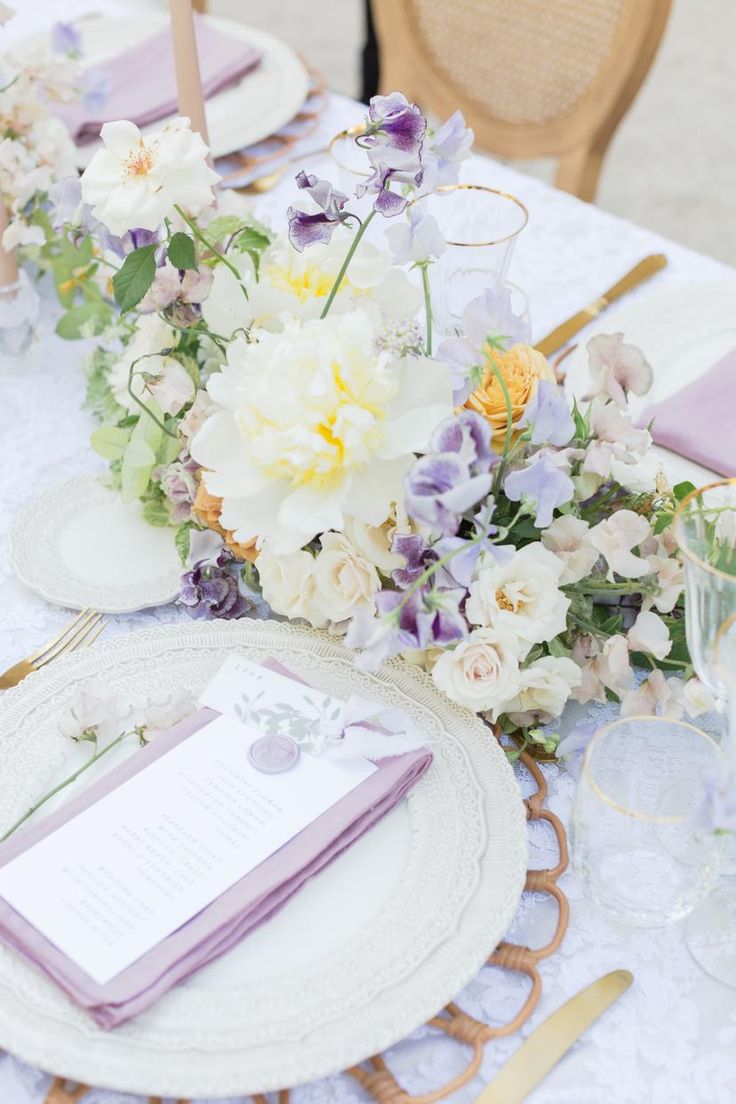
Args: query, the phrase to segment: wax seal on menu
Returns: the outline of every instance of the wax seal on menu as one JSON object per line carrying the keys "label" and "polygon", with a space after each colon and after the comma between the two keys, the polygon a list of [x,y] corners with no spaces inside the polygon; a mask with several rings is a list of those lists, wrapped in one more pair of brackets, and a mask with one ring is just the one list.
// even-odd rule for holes
{"label": "wax seal on menu", "polygon": [[300,752],[299,746],[291,737],[277,734],[270,734],[257,738],[250,747],[248,753],[248,757],[252,765],[258,770],[264,773],[280,773],[292,769],[296,764],[299,758]]}

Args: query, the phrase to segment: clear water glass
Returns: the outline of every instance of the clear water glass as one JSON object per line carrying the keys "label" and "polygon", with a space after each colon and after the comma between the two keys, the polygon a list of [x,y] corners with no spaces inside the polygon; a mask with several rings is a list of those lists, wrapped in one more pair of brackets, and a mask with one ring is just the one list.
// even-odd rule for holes
{"label": "clear water glass", "polygon": [[[528,211],[522,202],[511,194],[479,184],[446,185],[420,201],[427,213],[435,217],[448,244],[446,250],[430,268],[430,278],[433,310],[437,327],[442,334],[454,334],[460,329],[462,312],[467,303],[487,288],[498,289],[508,285],[507,277],[515,241],[528,222]],[[512,286],[512,301],[523,292]]]}
{"label": "clear water glass", "polygon": [[736,615],[736,478],[707,485],[693,492],[682,501],[675,515],[674,529],[684,564],[686,589],[686,635],[691,658],[697,675],[723,704],[729,693],[715,655],[719,628]]}
{"label": "clear water glass", "polygon": [[695,815],[702,802],[704,772],[719,764],[723,756],[715,740],[690,724],[657,717],[635,717],[616,721],[601,728],[588,745],[575,797],[572,825],[573,865],[587,893],[610,917],[642,927],[659,927],[685,917],[707,896],[718,875],[721,846],[719,838],[701,831]]}

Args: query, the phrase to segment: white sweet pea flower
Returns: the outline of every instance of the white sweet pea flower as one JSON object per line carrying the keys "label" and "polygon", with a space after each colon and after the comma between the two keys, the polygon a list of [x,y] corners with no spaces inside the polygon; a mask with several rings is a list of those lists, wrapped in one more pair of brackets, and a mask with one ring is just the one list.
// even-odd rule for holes
{"label": "white sweet pea flower", "polygon": [[257,538],[272,540],[275,554],[295,551],[326,530],[343,531],[346,517],[354,517],[368,525],[380,526],[389,518],[393,504],[403,498],[403,479],[419,450],[426,447],[436,426],[452,413],[449,370],[437,362],[419,357],[394,358],[376,350],[374,328],[367,312],[356,311],[307,322],[288,320],[282,333],[259,332],[257,343],[236,339],[229,347],[227,365],[208,380],[207,390],[219,407],[191,441],[191,456],[207,470],[203,478],[209,492],[223,499],[221,523],[241,541]]}
{"label": "white sweet pea flower", "polygon": [[130,230],[138,228],[154,231],[181,206],[193,217],[214,201],[212,186],[220,177],[207,164],[208,150],[200,135],[190,129],[190,120],[182,117],[174,120],[157,133],[144,137],[134,123],[124,120],[106,123],[100,133],[104,147],[96,152],[81,177],[82,199],[92,206],[93,214],[114,234],[121,236]]}
{"label": "white sweet pea flower", "polygon": [[644,610],[655,608],[661,613],[670,613],[674,608],[685,587],[685,575],[683,565],[677,559],[672,556],[660,554],[652,554],[647,557],[648,569],[656,575],[659,588],[658,592],[655,596],[646,595],[643,605]]}
{"label": "white sweet pea flower", "polygon": [[622,408],[626,406],[629,392],[641,397],[650,390],[653,379],[653,370],[638,347],[623,342],[623,333],[597,335],[589,340],[586,347],[589,359],[589,370],[594,384],[583,399],[587,400],[600,395]]}
{"label": "white sweet pea flower", "polygon": [[447,243],[435,218],[424,211],[419,203],[413,203],[406,208],[406,219],[391,224],[386,230],[386,237],[397,264],[425,264],[440,256],[447,248]]}
{"label": "white sweet pea flower", "polygon": [[434,682],[451,700],[475,712],[489,713],[493,722],[507,710],[508,703],[516,697],[520,689],[518,641],[513,635],[501,633],[492,628],[480,628],[474,630],[467,639],[452,650],[442,651],[431,672]]}
{"label": "white sweet pea flower", "polygon": [[600,522],[590,530],[589,539],[608,564],[608,580],[613,581],[614,572],[623,578],[640,578],[651,570],[648,560],[634,554],[632,550],[642,544],[652,534],[649,522],[645,517],[627,509],[622,509]]}
{"label": "white sweet pea flower", "polygon": [[664,660],[671,650],[672,644],[667,626],[657,614],[649,611],[641,611],[628,633],[628,645],[631,652],[642,652],[650,655],[659,660]]}
{"label": "white sweet pea flower", "polygon": [[582,684],[581,670],[573,660],[565,657],[544,656],[535,663],[520,671],[519,679],[520,683],[518,695],[507,705],[507,711],[515,722],[521,725],[527,725],[536,722],[545,723],[559,717],[573,690]]}
{"label": "white sweet pea flower", "polygon": [[[134,365],[131,385],[134,393],[145,402],[147,394],[154,396],[164,412],[175,414],[189,401],[194,398],[195,390],[192,379],[180,363],[170,356],[161,354],[177,345],[179,335],[156,314],[140,316],[134,336],[125,347],[119,359],[109,370],[108,380],[116,401],[130,413],[139,413],[140,409],[128,392],[129,371]],[[146,384],[144,374],[155,378]]]}
{"label": "white sweet pea flower", "polygon": [[72,699],[59,718],[58,727],[63,735],[74,740],[91,739],[95,737],[100,726],[107,722],[115,719],[117,711],[117,695],[98,680],[90,679],[76,689]]}
{"label": "white sweet pea flower", "polygon": [[682,696],[683,684],[681,679],[674,677],[666,678],[661,670],[656,669],[636,688],[631,690],[622,698],[621,709],[621,717],[659,715],[678,720],[682,718],[684,711]]}
{"label": "white sweet pea flower", "polygon": [[606,702],[606,688],[620,696],[633,687],[634,679],[626,638],[619,633],[608,638],[602,646],[592,637],[584,635],[577,638],[573,646],[573,659],[581,669],[582,679],[580,686],[574,688],[571,695],[573,699],[583,704],[593,700]]}
{"label": "white sweet pea flower", "polygon": [[570,601],[559,588],[564,566],[562,561],[540,543],[532,543],[517,552],[502,564],[491,558],[485,559],[476,579],[470,586],[470,595],[466,604],[466,614],[471,623],[495,628],[498,632],[509,633],[524,642],[524,654],[535,644],[551,640],[566,629],[566,619]]}
{"label": "white sweet pea flower", "polygon": [[563,515],[554,519],[551,525],[540,535],[543,546],[555,554],[563,563],[563,569],[558,585],[563,586],[578,582],[589,574],[599,557],[599,551],[588,541],[590,527],[588,522],[570,515]]}
{"label": "white sweet pea flower", "polygon": [[686,682],[681,693],[681,698],[686,714],[694,718],[716,710],[716,701],[710,690],[697,678],[693,677]]}

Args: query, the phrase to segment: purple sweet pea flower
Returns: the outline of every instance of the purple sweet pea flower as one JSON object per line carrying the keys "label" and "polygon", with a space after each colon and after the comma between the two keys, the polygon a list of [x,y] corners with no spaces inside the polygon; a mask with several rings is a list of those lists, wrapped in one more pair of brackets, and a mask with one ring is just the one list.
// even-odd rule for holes
{"label": "purple sweet pea flower", "polygon": [[475,386],[473,378],[474,371],[484,365],[484,359],[478,348],[474,346],[465,337],[447,337],[438,347],[434,357],[448,366],[450,370],[453,401],[454,405],[462,405],[467,399]]}
{"label": "purple sweet pea flower", "polygon": [[214,618],[235,619],[249,613],[254,606],[240,593],[237,576],[227,569],[234,565],[237,569],[232,553],[225,547],[221,537],[211,530],[192,530],[190,537],[190,561],[193,569],[183,575],[178,601],[193,619],[210,619]]}
{"label": "purple sweet pea flower", "polygon": [[369,149],[379,147],[400,151],[418,159],[427,128],[427,120],[416,105],[411,103],[401,92],[394,92],[386,96],[376,95],[369,101],[369,122],[365,132],[364,145]]}
{"label": "purple sweet pea flower", "polygon": [[445,123],[441,125],[429,142],[425,141],[422,153],[422,162],[424,173],[422,184],[422,193],[427,194],[436,191],[439,187],[457,183],[459,177],[460,163],[470,155],[474,138],[474,132],[466,126],[465,119],[460,111],[456,111]]}
{"label": "purple sweet pea flower", "polygon": [[111,79],[109,73],[102,68],[92,67],[86,70],[84,74],[84,82],[83,97],[85,108],[90,112],[98,112],[106,103],[111,91]]}
{"label": "purple sweet pea flower", "polygon": [[402,650],[424,650],[432,646],[444,647],[465,638],[468,630],[467,622],[459,610],[459,605],[466,595],[465,590],[459,588],[446,590],[421,588],[407,595],[400,591],[382,591],[376,597],[376,604],[380,614],[393,620],[395,633]]}
{"label": "purple sweet pea flower", "polygon": [[414,187],[421,182],[422,175],[421,166],[414,164],[407,169],[392,168],[382,161],[375,166],[372,174],[356,186],[355,192],[358,199],[367,194],[375,194],[374,209],[385,217],[393,217],[404,212],[408,202],[406,197],[390,189],[391,183],[408,184]]}
{"label": "purple sweet pea flower", "polygon": [[289,207],[287,213],[289,228],[289,239],[294,248],[301,252],[308,246],[316,242],[329,243],[335,229],[351,215],[343,210],[348,200],[347,195],[334,189],[330,183],[302,170],[296,176],[297,185],[309,195],[320,210],[315,213],[309,213],[294,207]]}
{"label": "purple sweet pea flower", "polygon": [[481,295],[471,301],[465,308],[462,314],[462,329],[468,340],[477,348],[481,348],[488,342],[493,348],[504,349],[516,343],[528,343],[531,335],[529,322],[514,314],[511,303],[511,292],[506,288],[495,289],[486,288]]}
{"label": "purple sweet pea flower", "polygon": [[580,773],[585,750],[590,741],[600,727],[599,722],[579,721],[569,734],[562,739],[558,745],[556,752],[557,759],[565,760],[565,765],[570,774],[577,779]]}
{"label": "purple sweet pea flower", "polygon": [[405,565],[392,571],[392,579],[400,589],[406,589],[416,581],[426,568],[428,564],[429,548],[421,534],[395,534],[391,547],[392,553],[402,556],[405,561]]}
{"label": "purple sweet pea flower", "polygon": [[53,24],[51,31],[51,47],[53,52],[74,57],[82,56],[82,40],[80,32],[69,22],[58,21]]}
{"label": "purple sweet pea flower", "polygon": [[694,826],[700,834],[711,834],[736,833],[736,772],[732,766],[727,764],[704,771],[702,776],[703,792],[702,800],[693,815]]}
{"label": "purple sweet pea flower", "polygon": [[365,607],[360,607],[354,613],[347,630],[344,642],[348,648],[361,650],[361,654],[356,657],[355,664],[360,670],[375,671],[384,660],[399,653],[403,646],[399,638],[396,625],[393,618],[375,616]]}
{"label": "purple sweet pea flower", "polygon": [[492,480],[490,472],[471,476],[468,462],[454,451],[423,456],[417,460],[405,478],[405,501],[407,511],[412,518],[445,535],[455,535],[464,512],[477,503],[488,494]]}
{"label": "purple sweet pea flower", "polygon": [[462,410],[456,415],[442,422],[435,431],[430,442],[430,451],[435,453],[448,452],[456,452],[468,463],[471,474],[475,475],[489,472],[501,459],[491,446],[491,431],[488,423],[480,414],[470,410]]}
{"label": "purple sweet pea flower", "polygon": [[407,208],[407,221],[391,226],[386,232],[387,241],[394,255],[394,259],[398,265],[412,264],[424,265],[441,255],[447,249],[447,244],[441,232],[439,225],[434,217],[425,213],[420,204],[413,204]]}
{"label": "purple sweet pea flower", "polygon": [[541,380],[534,396],[528,404],[518,426],[532,426],[531,443],[535,445],[546,443],[562,446],[568,443],[574,434],[575,426],[566,398],[560,388],[551,381]]}
{"label": "purple sweet pea flower", "polygon": [[539,529],[547,528],[551,524],[554,510],[572,499],[574,494],[574,484],[568,475],[557,467],[548,455],[541,453],[531,464],[508,474],[503,482],[506,495],[511,501],[528,503],[536,512],[534,524]]}

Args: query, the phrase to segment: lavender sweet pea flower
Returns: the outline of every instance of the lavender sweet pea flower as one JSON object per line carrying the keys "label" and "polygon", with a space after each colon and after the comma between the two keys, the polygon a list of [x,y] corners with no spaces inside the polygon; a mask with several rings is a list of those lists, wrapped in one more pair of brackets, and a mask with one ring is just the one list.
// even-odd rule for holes
{"label": "lavender sweet pea flower", "polygon": [[729,764],[705,771],[702,778],[703,788],[703,799],[693,814],[694,827],[699,833],[706,834],[736,833],[736,772]]}
{"label": "lavender sweet pea flower", "polygon": [[364,142],[367,148],[379,146],[400,151],[418,158],[427,128],[427,120],[416,105],[411,103],[401,92],[394,92],[386,96],[376,95],[369,101],[369,121]]}
{"label": "lavender sweet pea flower", "polygon": [[492,478],[488,472],[472,476],[467,462],[455,452],[425,455],[417,460],[405,478],[405,500],[407,512],[414,519],[445,535],[456,535],[463,513],[487,495],[490,489]]}
{"label": "lavender sweet pea flower", "polygon": [[110,94],[111,88],[111,79],[109,73],[100,68],[92,67],[85,70],[84,77],[83,97],[85,108],[90,112],[97,112],[104,106]]}
{"label": "lavender sweet pea flower", "polygon": [[448,366],[450,370],[453,401],[454,405],[462,405],[467,399],[476,385],[474,381],[474,372],[484,364],[484,359],[478,348],[474,346],[465,337],[448,337],[440,344],[435,353],[435,358]]}
{"label": "lavender sweet pea flower", "polygon": [[308,246],[316,242],[329,243],[335,228],[349,217],[349,213],[343,211],[348,199],[347,195],[334,189],[330,183],[302,170],[296,176],[297,185],[311,197],[320,210],[314,214],[289,206],[287,213],[289,228],[289,239],[294,248],[301,252]]}
{"label": "lavender sweet pea flower", "polygon": [[480,414],[470,410],[463,411],[439,424],[430,441],[430,451],[435,453],[448,452],[456,452],[468,463],[471,474],[475,475],[489,472],[501,459],[491,446],[491,432],[488,422]]}
{"label": "lavender sweet pea flower", "polygon": [[360,607],[354,613],[347,630],[344,642],[347,647],[361,650],[361,654],[356,657],[355,664],[360,670],[375,671],[385,659],[397,654],[402,650],[402,644],[398,636],[397,627],[393,619],[373,615],[366,607]]}
{"label": "lavender sweet pea flower", "polygon": [[424,171],[421,193],[426,194],[436,191],[439,187],[457,183],[459,177],[460,163],[470,155],[474,138],[473,130],[466,126],[464,117],[460,111],[456,111],[436,132],[429,142],[425,141],[422,153],[422,164]]}
{"label": "lavender sweet pea flower", "polygon": [[393,168],[382,161],[375,166],[372,174],[356,186],[355,195],[360,198],[367,194],[375,194],[374,209],[385,217],[392,217],[402,213],[406,208],[408,201],[406,197],[390,189],[391,183],[406,184],[416,187],[421,181],[422,176],[421,165],[412,165],[408,170]]}
{"label": "lavender sweet pea flower", "polygon": [[228,568],[233,564],[234,558],[219,535],[209,530],[192,530],[190,537],[190,561],[193,569],[183,575],[178,601],[194,619],[209,619],[214,618],[233,619],[246,615],[253,605],[240,593],[237,578]]}
{"label": "lavender sweet pea flower", "polygon": [[566,399],[560,388],[550,381],[541,380],[532,399],[528,404],[518,426],[532,426],[531,443],[537,445],[545,443],[562,446],[568,443],[574,434],[574,422]]}
{"label": "lavender sweet pea flower", "polygon": [[447,244],[441,232],[439,225],[434,217],[425,213],[419,204],[413,204],[408,207],[406,221],[392,226],[386,231],[386,237],[397,264],[426,264],[441,255],[447,249]]}
{"label": "lavender sweet pea flower", "polygon": [[429,548],[421,534],[398,534],[394,537],[391,547],[391,552],[404,557],[405,565],[392,571],[392,579],[400,589],[406,589],[416,581],[426,568],[428,563]]}
{"label": "lavender sweet pea flower", "polygon": [[481,348],[488,342],[495,348],[504,349],[516,343],[528,343],[531,336],[529,323],[515,314],[512,309],[510,292],[506,287],[495,290],[486,287],[482,294],[468,303],[462,314],[462,328],[468,340],[477,348]]}
{"label": "lavender sweet pea flower", "polygon": [[504,489],[507,497],[512,501],[526,503],[535,510],[535,526],[541,530],[551,525],[554,509],[570,501],[574,494],[574,484],[567,474],[558,468],[548,456],[542,453],[528,466],[512,472],[507,475],[504,482]]}
{"label": "lavender sweet pea flower", "polygon": [[460,588],[447,590],[423,588],[415,591],[408,596],[399,591],[382,591],[376,597],[376,604],[381,614],[393,618],[397,640],[403,650],[425,650],[432,646],[445,647],[466,637],[468,629],[467,622],[459,610],[459,605],[466,595],[465,590]]}
{"label": "lavender sweet pea flower", "polygon": [[53,52],[74,57],[82,56],[82,40],[80,32],[69,22],[58,21],[52,25],[51,34],[51,47]]}

